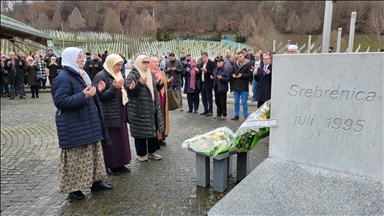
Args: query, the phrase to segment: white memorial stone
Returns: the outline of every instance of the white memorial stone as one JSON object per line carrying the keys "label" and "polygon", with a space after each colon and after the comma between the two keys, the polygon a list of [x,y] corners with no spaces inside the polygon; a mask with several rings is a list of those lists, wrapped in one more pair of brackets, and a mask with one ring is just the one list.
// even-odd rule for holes
{"label": "white memorial stone", "polygon": [[[384,54],[376,53],[361,53],[357,54],[317,54],[293,55],[274,59],[273,70],[280,73],[273,76],[273,84],[272,99],[271,118],[278,119],[278,127],[271,129],[270,140],[270,157],[282,159],[310,165],[384,180],[383,175],[384,164],[383,155],[383,71]],[[289,64],[293,59],[301,64],[297,65]]]}

